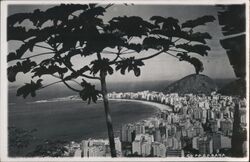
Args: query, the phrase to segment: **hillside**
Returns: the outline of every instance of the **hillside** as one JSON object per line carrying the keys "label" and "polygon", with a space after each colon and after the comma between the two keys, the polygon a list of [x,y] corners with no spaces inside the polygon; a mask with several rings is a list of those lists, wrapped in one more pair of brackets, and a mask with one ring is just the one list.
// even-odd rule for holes
{"label": "hillside", "polygon": [[230,95],[239,96],[246,97],[246,81],[243,79],[240,79],[233,81],[221,88],[218,92],[224,95]]}
{"label": "hillside", "polygon": [[193,74],[191,75],[189,75],[173,83],[168,86],[167,87],[164,92],[169,93],[174,93],[185,94],[189,93],[198,94],[209,94],[213,91],[217,91],[217,87],[214,81],[210,78],[208,76],[199,74],[200,75]]}

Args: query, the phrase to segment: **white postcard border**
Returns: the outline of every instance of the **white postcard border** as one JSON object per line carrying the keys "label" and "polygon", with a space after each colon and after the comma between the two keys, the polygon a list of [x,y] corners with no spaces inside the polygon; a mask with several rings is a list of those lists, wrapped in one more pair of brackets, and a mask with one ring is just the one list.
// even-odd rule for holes
{"label": "white postcard border", "polygon": [[239,4],[246,3],[246,62],[247,94],[247,112],[247,129],[248,127],[247,136],[248,145],[249,143],[249,1],[245,0],[196,0],[170,0],[166,1],[160,0],[153,1],[145,0],[128,0],[124,1],[120,0],[104,1],[100,0],[94,1],[76,1],[72,0],[64,1],[55,0],[53,1],[49,0],[37,1],[7,0],[1,2],[1,51],[1,63],[0,65],[1,69],[0,74],[1,78],[0,82],[1,86],[0,97],[0,134],[0,142],[1,140],[0,149],[0,161],[6,162],[8,161],[12,162],[17,161],[35,162],[54,161],[60,161],[64,162],[69,161],[248,161],[249,157],[249,144],[247,147],[247,157],[241,158],[233,158],[229,157],[217,158],[188,158],[184,157],[178,158],[172,158],[168,157],[164,158],[108,158],[104,157],[100,158],[73,158],[75,157],[66,158],[11,158],[7,156],[7,118],[8,114],[7,110],[8,102],[7,104],[8,94],[7,67],[8,67],[7,62],[7,33],[6,23],[7,13],[7,6],[10,4],[41,4],[45,5],[49,4],[72,3],[99,3],[103,4],[112,3],[120,4],[124,3],[145,4],[153,5],[154,4],[159,4],[192,5],[196,4],[203,5],[226,4]]}

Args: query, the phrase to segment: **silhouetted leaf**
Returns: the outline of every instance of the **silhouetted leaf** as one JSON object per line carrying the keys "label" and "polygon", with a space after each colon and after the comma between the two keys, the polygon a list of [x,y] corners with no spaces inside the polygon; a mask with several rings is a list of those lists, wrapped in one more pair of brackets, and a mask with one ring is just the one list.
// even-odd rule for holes
{"label": "silhouetted leaf", "polygon": [[91,62],[92,67],[91,68],[91,74],[95,75],[96,74],[99,72],[106,72],[104,73],[108,72],[110,75],[113,74],[113,69],[109,64],[109,59],[105,58],[101,59],[103,60],[95,60]]}
{"label": "silhouetted leaf", "polygon": [[128,58],[117,63],[116,66],[115,70],[118,71],[120,70],[121,74],[124,75],[125,75],[126,68],[127,69],[129,73],[132,69],[134,72],[135,76],[137,76],[137,78],[140,74],[140,68],[138,67],[143,66],[144,66],[144,62],[143,64],[142,60],[135,60],[135,58],[133,57],[129,57],[131,58]]}
{"label": "silhouetted leaf", "polygon": [[45,66],[40,66],[32,70],[32,74],[33,73],[35,74],[31,77],[33,78],[37,76],[40,77],[44,75],[57,73],[61,75],[66,73],[68,70],[67,68],[63,68],[56,65],[51,65],[47,67]]}
{"label": "silhouetted leaf", "polygon": [[8,16],[7,21],[8,26],[13,26],[17,23],[19,23],[19,24],[23,22],[25,19],[29,19],[32,14],[33,13],[18,13]]}
{"label": "silhouetted leaf", "polygon": [[152,21],[154,21],[155,24],[158,25],[161,23],[165,22],[165,18],[161,16],[153,16],[149,19]]}
{"label": "silhouetted leaf", "polygon": [[209,22],[213,22],[215,20],[214,16],[203,16],[201,17],[200,17],[194,20],[189,20],[187,21],[182,24],[182,28],[192,28],[196,27],[200,25],[204,25]]}
{"label": "silhouetted leaf", "polygon": [[146,37],[143,41],[143,45],[144,49],[148,50],[150,48],[158,50],[163,49],[168,50],[169,46],[172,44],[173,44],[169,39],[161,38],[150,37]]}
{"label": "silhouetted leaf", "polygon": [[181,48],[187,51],[187,52],[191,52],[196,53],[202,56],[207,55],[208,55],[207,51],[210,50],[210,47],[202,44],[188,45],[190,44],[180,44],[175,46],[177,47],[175,48]]}
{"label": "silhouetted leaf", "polygon": [[138,76],[136,77],[140,76],[140,68],[134,68],[134,72],[135,76]]}
{"label": "silhouetted leaf", "polygon": [[207,33],[203,33],[197,32],[198,33],[193,33],[186,35],[185,34],[182,38],[190,41],[199,42],[205,44],[206,44],[206,39],[210,39],[213,37],[209,36],[211,35]]}
{"label": "silhouetted leaf", "polygon": [[193,65],[195,69],[197,75],[198,74],[200,73],[198,72],[202,72],[204,69],[203,64],[199,59],[194,57],[189,57],[191,56],[187,55],[187,53],[178,53],[177,56],[179,56],[179,60],[182,61],[186,61]]}
{"label": "silhouetted leaf", "polygon": [[10,61],[12,61],[20,58],[15,54],[17,53],[12,52],[8,54],[7,59],[8,63]]}
{"label": "silhouetted leaf", "polygon": [[155,26],[156,25],[162,24],[161,30],[171,32],[175,31],[179,31],[181,30],[179,25],[178,24],[179,21],[176,19],[172,17],[168,17],[166,18],[159,16],[154,16],[149,19],[155,22]]}
{"label": "silhouetted leaf", "polygon": [[83,80],[81,84],[83,87],[83,89],[79,94],[82,99],[82,100],[87,101],[88,99],[88,103],[89,105],[92,100],[95,104],[97,100],[100,93],[100,91],[96,90],[94,85],[92,85],[84,80]]}
{"label": "silhouetted leaf", "polygon": [[[107,30],[112,31],[118,30],[119,31],[125,35],[129,38],[135,36],[133,37],[138,37],[147,36],[149,31],[154,28],[156,26],[148,22],[143,20],[141,17],[133,16],[129,17],[125,16],[123,17],[116,17],[109,21],[109,25],[107,29]],[[134,25],[129,25],[129,24],[133,24]]]}
{"label": "silhouetted leaf", "polygon": [[62,4],[59,6],[57,6],[50,8],[43,12],[44,11],[36,10],[34,11],[29,18],[30,21],[33,22],[33,25],[39,27],[40,27],[45,23],[50,20],[51,20],[55,23],[53,24],[57,24],[58,21],[60,21],[63,23],[64,23],[68,20],[70,15],[74,12],[80,10],[84,11],[85,10],[89,7],[87,5],[73,4]]}
{"label": "silhouetted leaf", "polygon": [[109,47],[110,48],[114,48],[118,46],[122,46],[124,43],[124,39],[120,38],[122,37],[117,37],[116,35],[112,34],[100,34],[97,38],[97,40],[92,40],[94,45],[95,50],[100,52],[105,48]]}
{"label": "silhouetted leaf", "polygon": [[37,65],[34,61],[30,61],[30,59],[28,59],[22,62],[17,62],[16,65],[8,67],[7,71],[8,79],[11,83],[12,82],[16,81],[16,75],[20,72],[26,73],[30,71],[31,69]]}
{"label": "silhouetted leaf", "polygon": [[138,43],[139,44],[131,43],[129,44],[124,44],[124,46],[128,49],[130,49],[136,51],[138,53],[142,51],[143,49],[142,45]]}
{"label": "silhouetted leaf", "polygon": [[12,40],[16,40],[23,41],[25,40],[31,36],[29,32],[26,32],[26,31],[25,27],[21,27],[19,26],[15,27],[11,26],[7,28],[7,41]]}
{"label": "silhouetted leaf", "polygon": [[102,7],[100,6],[96,6],[94,7],[90,7],[90,9],[85,12],[90,16],[103,15],[105,11],[106,10]]}
{"label": "silhouetted leaf", "polygon": [[183,36],[185,37],[181,37],[183,38],[190,41],[200,42],[201,43],[206,44],[206,39],[210,39],[212,38],[210,34],[205,32],[206,33],[195,32],[197,33],[193,33]]}
{"label": "silhouetted leaf", "polygon": [[23,98],[26,98],[29,94],[33,97],[37,96],[36,95],[36,93],[35,92],[42,87],[41,80],[42,82],[42,79],[38,79],[36,83],[32,81],[30,82],[32,83],[27,83],[23,86],[17,90],[17,96],[23,96]]}

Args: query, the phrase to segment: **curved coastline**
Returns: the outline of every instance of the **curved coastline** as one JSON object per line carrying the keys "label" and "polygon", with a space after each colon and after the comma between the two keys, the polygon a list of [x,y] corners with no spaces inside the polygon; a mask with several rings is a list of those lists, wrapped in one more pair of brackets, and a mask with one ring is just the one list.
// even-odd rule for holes
{"label": "curved coastline", "polygon": [[[135,102],[143,104],[149,105],[156,108],[161,111],[167,111],[171,112],[172,110],[172,108],[170,106],[160,103],[149,101],[143,100],[127,99],[110,98],[108,99],[111,101],[116,101],[131,102]],[[28,104],[47,103],[52,102],[71,101],[83,101],[80,99],[75,98],[71,99],[73,98],[69,98],[73,96],[67,96],[69,97],[60,98],[58,100],[58,98],[51,100],[40,100],[33,102],[28,102]]]}
{"label": "curved coastline", "polygon": [[170,106],[163,104],[149,101],[141,100],[125,99],[108,99],[111,100],[116,101],[131,102],[136,102],[149,105],[157,108],[161,111],[167,111],[172,112],[172,108]]}

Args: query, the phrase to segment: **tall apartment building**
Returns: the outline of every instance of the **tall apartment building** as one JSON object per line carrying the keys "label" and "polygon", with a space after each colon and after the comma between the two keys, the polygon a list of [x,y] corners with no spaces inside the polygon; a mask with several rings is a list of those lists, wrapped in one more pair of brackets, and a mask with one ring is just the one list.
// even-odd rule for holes
{"label": "tall apartment building", "polygon": [[199,138],[198,143],[198,149],[200,153],[200,154],[204,155],[202,154],[212,154],[213,152],[213,140],[210,138],[206,136],[204,137]]}
{"label": "tall apartment building", "polygon": [[166,155],[166,148],[164,144],[157,142],[153,142],[152,145],[152,156],[157,157],[165,157]]}
{"label": "tall apartment building", "polygon": [[136,137],[134,141],[132,143],[132,153],[134,154],[138,153],[136,154],[144,156],[150,155],[151,149],[151,145],[153,141],[154,143],[154,139],[152,135],[146,134],[138,134],[140,135],[136,135]]}

